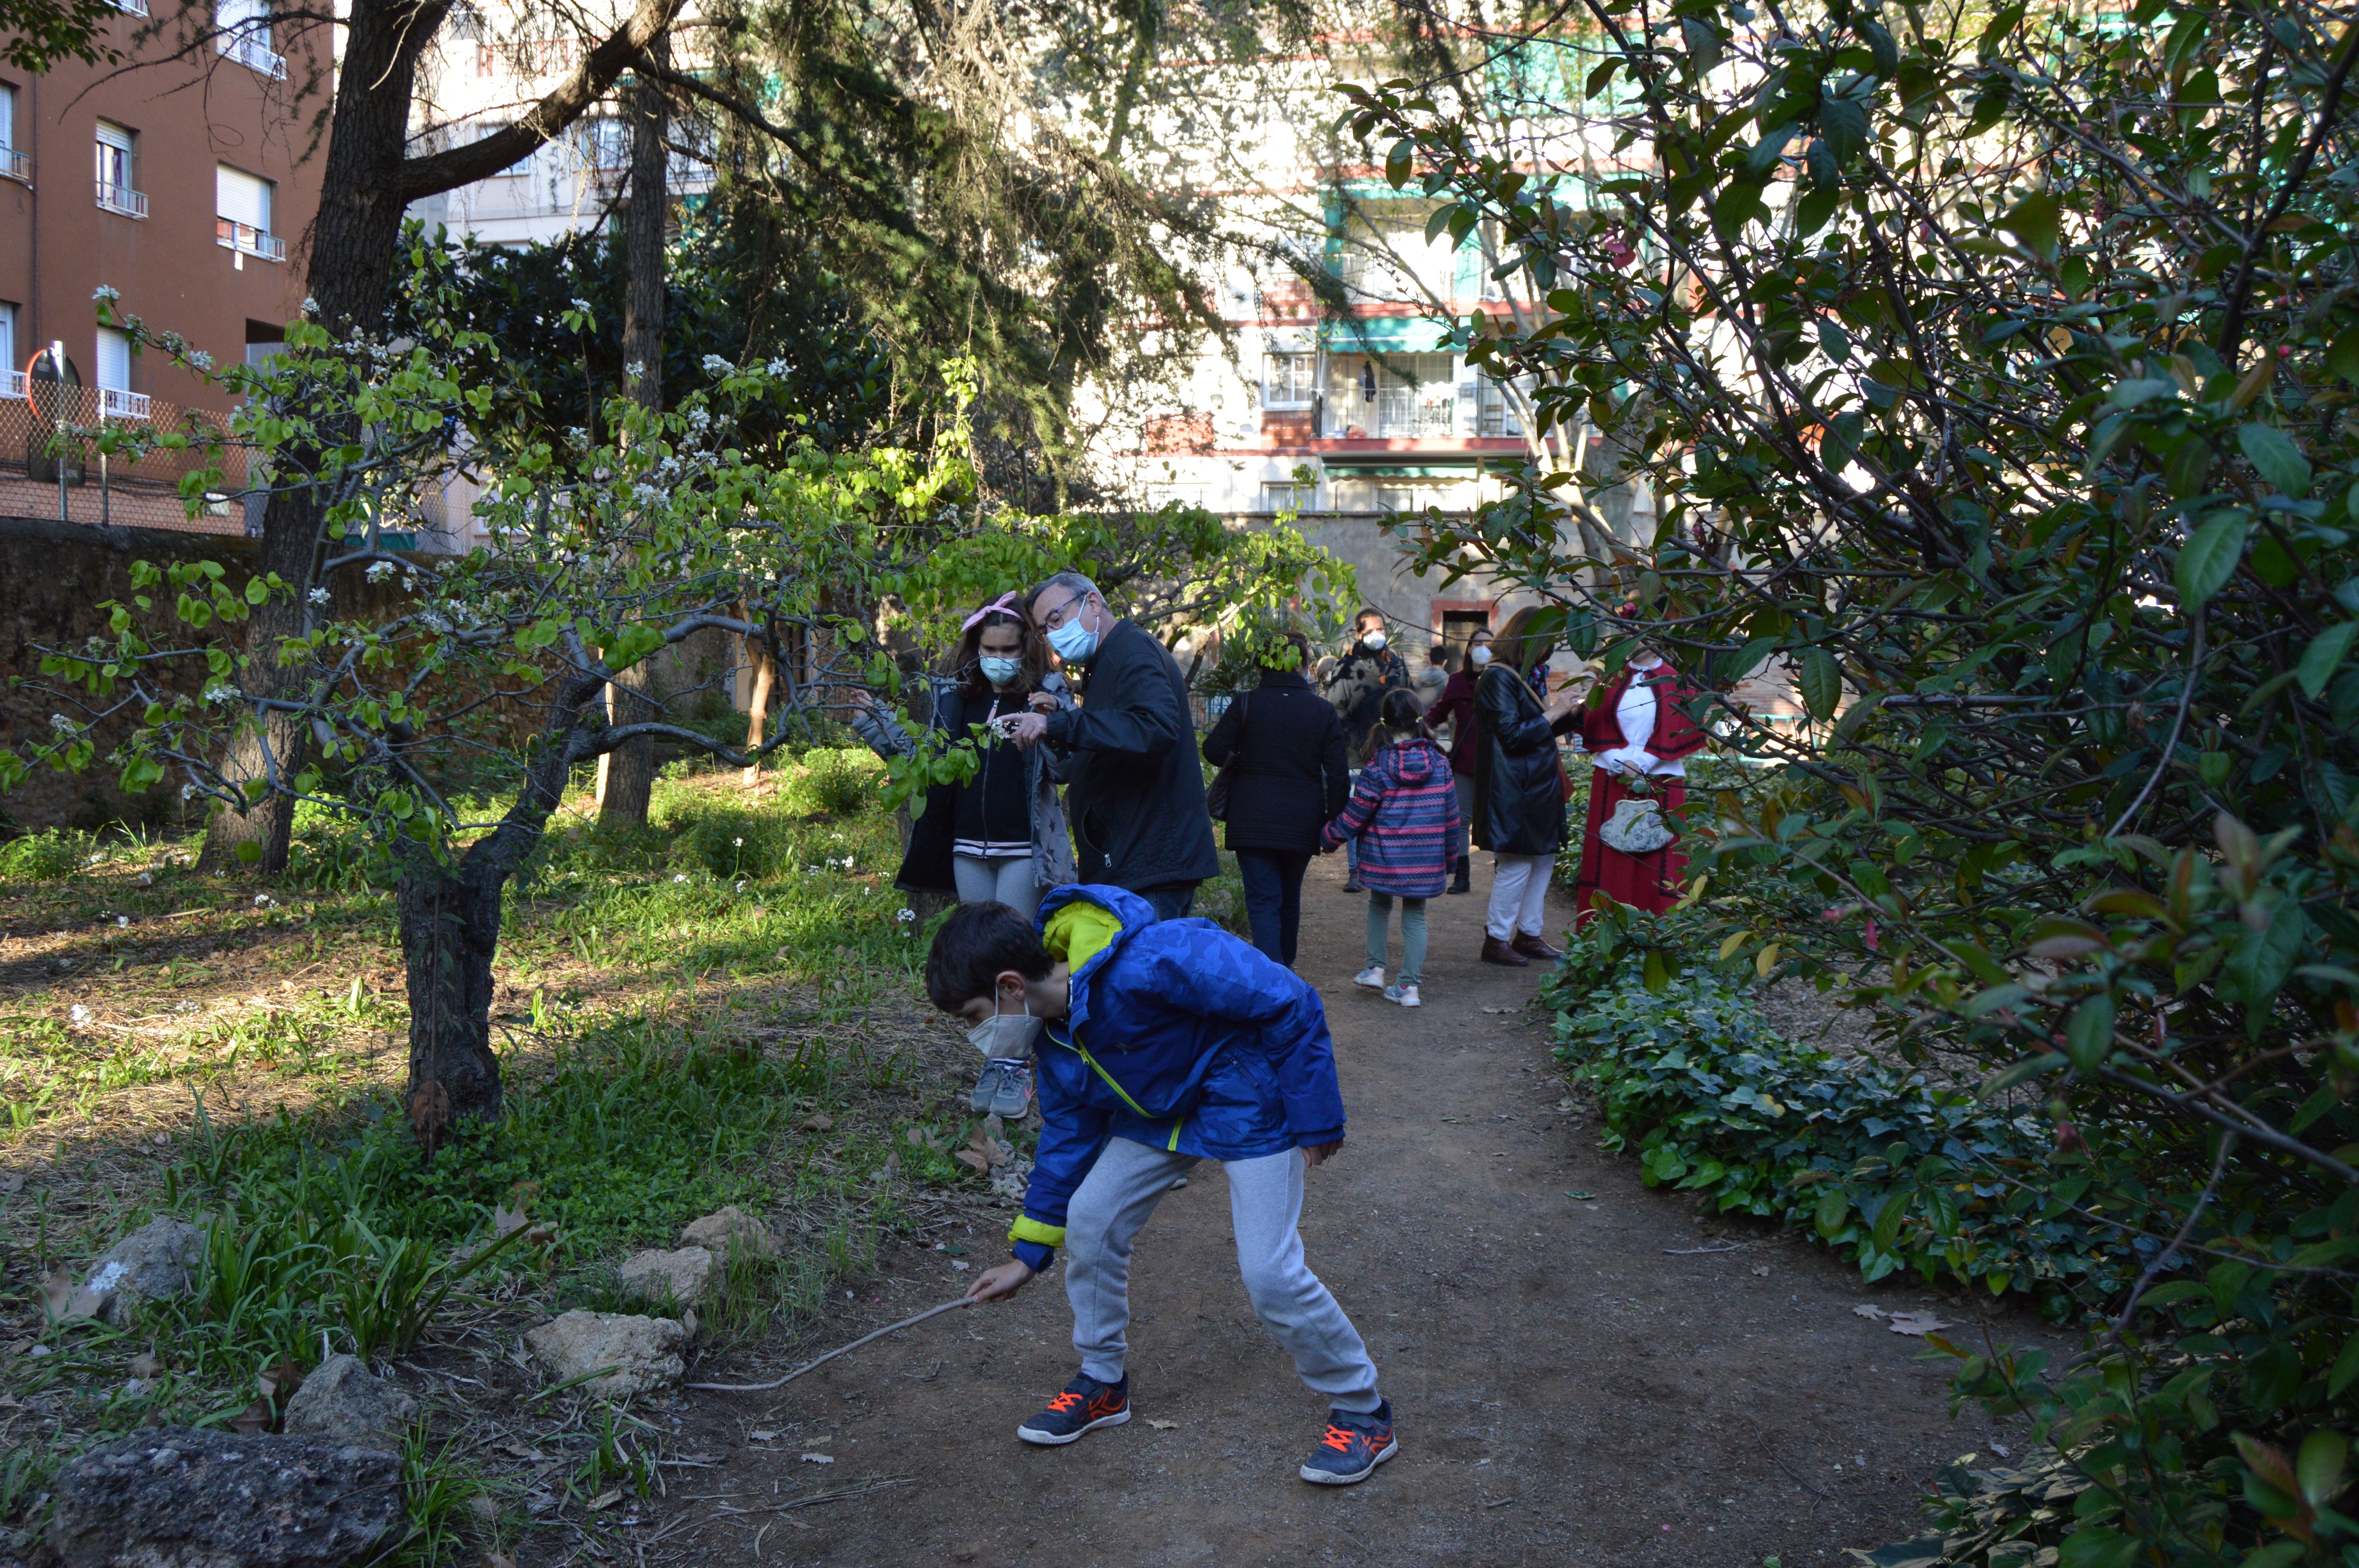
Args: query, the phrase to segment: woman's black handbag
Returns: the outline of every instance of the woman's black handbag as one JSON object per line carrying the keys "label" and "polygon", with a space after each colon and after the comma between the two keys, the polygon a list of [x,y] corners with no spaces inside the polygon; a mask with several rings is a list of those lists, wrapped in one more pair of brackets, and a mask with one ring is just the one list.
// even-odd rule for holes
{"label": "woman's black handbag", "polygon": [[1246,718],[1247,694],[1240,694],[1233,699],[1233,708],[1238,719],[1237,747],[1232,752],[1229,761],[1221,766],[1205,793],[1209,815],[1215,820],[1225,822],[1230,803],[1231,787],[1234,772],[1242,754]]}

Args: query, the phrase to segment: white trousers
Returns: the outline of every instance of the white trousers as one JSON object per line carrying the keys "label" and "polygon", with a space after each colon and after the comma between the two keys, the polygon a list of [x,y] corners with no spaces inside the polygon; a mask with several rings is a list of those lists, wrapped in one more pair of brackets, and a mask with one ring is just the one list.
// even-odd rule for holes
{"label": "white trousers", "polygon": [[[1304,1161],[1299,1151],[1225,1162],[1239,1269],[1257,1318],[1293,1358],[1303,1382],[1342,1409],[1365,1413],[1378,1409],[1377,1373],[1363,1341],[1332,1293],[1307,1266],[1299,1227],[1304,1188]],[[1153,1149],[1118,1137],[1111,1139],[1069,1203],[1065,1238],[1066,1289],[1074,1317],[1074,1340],[1084,1373],[1105,1383],[1120,1381],[1126,1367],[1129,1266],[1136,1237],[1176,1180],[1198,1163],[1195,1157]]]}
{"label": "white trousers", "polygon": [[1546,893],[1552,877],[1555,855],[1495,855],[1495,872],[1486,911],[1486,935],[1501,942],[1510,941],[1518,934],[1536,936],[1543,935]]}

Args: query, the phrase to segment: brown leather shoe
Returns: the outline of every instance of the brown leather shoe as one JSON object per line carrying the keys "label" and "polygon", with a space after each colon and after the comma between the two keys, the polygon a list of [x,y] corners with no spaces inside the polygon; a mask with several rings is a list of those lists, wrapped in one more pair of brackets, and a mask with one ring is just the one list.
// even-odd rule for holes
{"label": "brown leather shoe", "polygon": [[1513,946],[1486,935],[1481,956],[1483,962],[1509,967],[1527,967],[1529,959]]}
{"label": "brown leather shoe", "polygon": [[1553,961],[1562,957],[1562,951],[1551,946],[1540,935],[1518,934],[1511,945],[1514,951],[1528,958],[1545,961]]}

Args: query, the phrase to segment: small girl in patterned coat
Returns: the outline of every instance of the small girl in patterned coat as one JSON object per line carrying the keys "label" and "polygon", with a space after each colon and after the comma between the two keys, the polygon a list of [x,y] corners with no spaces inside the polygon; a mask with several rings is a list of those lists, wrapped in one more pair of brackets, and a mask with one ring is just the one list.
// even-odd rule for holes
{"label": "small girl in patterned coat", "polygon": [[[1422,715],[1413,692],[1394,689],[1384,697],[1379,719],[1389,738],[1362,769],[1344,811],[1322,830],[1322,845],[1331,850],[1348,838],[1359,839],[1358,877],[1369,891],[1367,966],[1354,979],[1404,1007],[1420,1006],[1419,984],[1428,942],[1426,899],[1444,892],[1450,871],[1450,844],[1461,819],[1449,758],[1421,730]],[[1386,971],[1393,898],[1400,898],[1404,962],[1389,986]]]}

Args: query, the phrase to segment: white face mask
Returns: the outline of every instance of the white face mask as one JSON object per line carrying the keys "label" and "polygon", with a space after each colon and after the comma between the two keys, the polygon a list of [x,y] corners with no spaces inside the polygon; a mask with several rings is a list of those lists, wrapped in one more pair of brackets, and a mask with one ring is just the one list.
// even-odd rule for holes
{"label": "white face mask", "polygon": [[1386,647],[1387,639],[1385,632],[1380,629],[1364,633],[1361,640],[1364,646],[1373,651],[1381,651]]}
{"label": "white face mask", "polygon": [[1476,645],[1470,652],[1471,662],[1477,667],[1487,665],[1491,661],[1492,655],[1490,648],[1486,645]]}
{"label": "white face mask", "polygon": [[967,1039],[988,1059],[1018,1059],[1028,1056],[1045,1021],[1028,1014],[1028,996],[1022,1014],[1015,1015],[995,1014],[967,1033]]}
{"label": "white face mask", "polygon": [[995,687],[1006,687],[1015,684],[1021,673],[1022,664],[1020,658],[1011,657],[984,656],[979,661],[981,671]]}
{"label": "white face mask", "polygon": [[1070,663],[1084,662],[1096,651],[1098,635],[1082,623],[1080,610],[1077,606],[1073,615],[1047,634],[1049,642],[1060,659]]}

